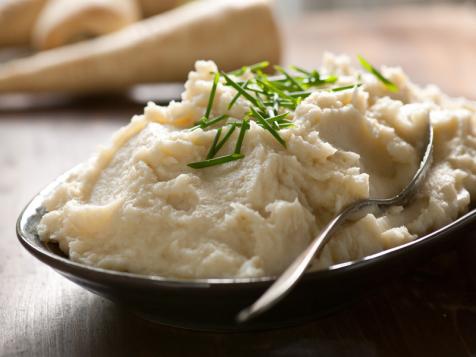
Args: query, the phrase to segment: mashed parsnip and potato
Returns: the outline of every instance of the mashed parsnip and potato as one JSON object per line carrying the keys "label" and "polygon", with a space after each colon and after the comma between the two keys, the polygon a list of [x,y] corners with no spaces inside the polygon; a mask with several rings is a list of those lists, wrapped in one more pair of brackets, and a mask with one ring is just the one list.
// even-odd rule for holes
{"label": "mashed parsnip and potato", "polygon": [[[334,215],[351,202],[369,197],[389,197],[399,192],[418,169],[427,120],[431,120],[435,134],[434,162],[426,182],[408,206],[373,212],[340,228],[311,268],[318,269],[340,262],[348,261],[403,244],[451,222],[469,209],[471,197],[476,194],[476,107],[471,101],[449,98],[433,86],[422,88],[412,83],[400,68],[383,68],[382,72],[399,90],[391,91],[371,73],[352,67],[349,57],[326,54],[319,72],[323,79],[336,75],[336,81],[316,87],[292,109],[279,108],[275,114],[286,112],[291,124],[278,130],[285,146],[249,114],[251,102],[221,77],[210,110],[210,117],[228,114],[227,122],[249,118],[240,150],[243,158],[203,168],[190,168],[189,163],[204,162],[220,128],[224,125],[192,128],[206,113],[217,67],[212,61],[198,61],[189,76],[181,102],[171,102],[167,107],[148,103],[143,115],[136,116],[114,135],[112,142],[88,162],[77,167],[43,204],[47,210],[38,227],[41,240],[57,242],[73,261],[108,269],[181,278],[252,277],[275,275],[283,271]],[[241,131],[238,125],[216,156],[234,152]],[[254,75],[248,70],[231,77],[241,85]]]}

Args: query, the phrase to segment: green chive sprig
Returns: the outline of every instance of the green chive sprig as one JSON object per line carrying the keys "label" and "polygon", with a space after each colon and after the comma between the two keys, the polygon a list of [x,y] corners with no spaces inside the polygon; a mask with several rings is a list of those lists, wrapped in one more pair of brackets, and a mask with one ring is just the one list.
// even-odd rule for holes
{"label": "green chive sprig", "polygon": [[358,87],[362,86],[362,83],[354,83],[356,84],[352,84],[344,86],[332,88],[331,87],[330,91],[335,92],[337,92],[346,90],[350,89],[354,89]]}
{"label": "green chive sprig", "polygon": [[379,71],[360,55],[357,55],[358,59],[362,67],[370,73],[374,75],[378,80],[382,82],[389,91],[394,92],[398,92],[398,88],[396,84],[392,82],[381,74],[381,72]]}

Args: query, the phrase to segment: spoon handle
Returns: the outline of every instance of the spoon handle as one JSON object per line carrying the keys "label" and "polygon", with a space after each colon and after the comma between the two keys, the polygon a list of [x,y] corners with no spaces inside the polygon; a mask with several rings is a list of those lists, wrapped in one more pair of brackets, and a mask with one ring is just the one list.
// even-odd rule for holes
{"label": "spoon handle", "polygon": [[361,201],[349,206],[336,216],[323,228],[321,232],[268,289],[259,299],[250,306],[242,310],[237,317],[238,322],[243,322],[249,319],[255,315],[259,314],[275,305],[279,301],[289,292],[303,274],[306,269],[313,258],[320,255],[324,247],[338,226],[352,213],[369,204],[369,201]]}

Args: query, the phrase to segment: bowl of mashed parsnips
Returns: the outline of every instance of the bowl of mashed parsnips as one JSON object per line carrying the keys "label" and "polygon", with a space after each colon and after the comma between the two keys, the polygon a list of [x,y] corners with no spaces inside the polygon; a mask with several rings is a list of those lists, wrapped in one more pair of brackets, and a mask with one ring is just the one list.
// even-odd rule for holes
{"label": "bowl of mashed parsnips", "polygon": [[79,165],[55,181],[32,201],[19,218],[18,231],[21,242],[36,256],[86,288],[127,305],[147,318],[170,324],[194,328],[235,329],[234,316],[241,308],[254,300],[303,250],[329,220],[350,203],[371,197],[390,197],[402,190],[418,168],[426,125],[430,120],[435,134],[433,165],[422,188],[406,206],[396,206],[384,211],[373,210],[341,227],[292,293],[274,310],[246,326],[259,327],[294,322],[331,310],[359,292],[386,279],[396,268],[402,270],[436,249],[451,243],[455,236],[469,231],[475,216],[471,203],[476,194],[476,104],[468,100],[450,98],[434,86],[421,87],[413,83],[399,67],[374,68],[364,57],[353,62],[349,57],[326,54],[319,69],[274,67],[272,75],[267,61],[224,73],[211,61],[197,61],[187,80],[181,99],[163,107],[149,102],[144,112],[114,134],[111,142],[88,161]]}

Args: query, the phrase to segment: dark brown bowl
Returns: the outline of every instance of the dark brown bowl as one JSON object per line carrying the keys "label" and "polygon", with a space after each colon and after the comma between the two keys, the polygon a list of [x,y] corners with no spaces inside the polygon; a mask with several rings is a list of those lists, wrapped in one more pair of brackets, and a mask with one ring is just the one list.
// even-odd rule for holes
{"label": "dark brown bowl", "polygon": [[36,227],[44,212],[42,205],[43,200],[66,175],[63,175],[38,194],[25,208],[20,215],[17,222],[17,235],[21,243],[30,253],[65,277],[90,291],[118,303],[149,320],[163,324],[192,329],[230,331],[249,329],[266,329],[295,324],[327,314],[352,301],[371,289],[383,284],[389,279],[408,270],[416,264],[455,243],[457,239],[475,230],[476,208],[450,224],[432,233],[401,246],[368,256],[360,260],[332,266],[325,270],[306,273],[290,295],[269,311],[249,323],[240,325],[235,322],[235,316],[243,307],[247,306],[260,296],[273,281],[273,277],[242,279],[210,279],[180,280],[113,271],[88,266],[71,261],[54,245],[46,244],[40,240],[36,232]]}

